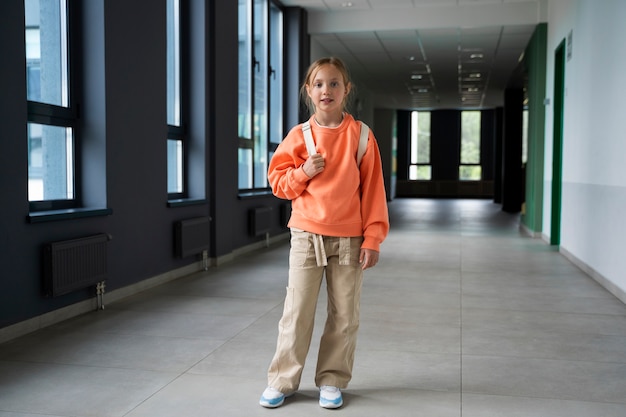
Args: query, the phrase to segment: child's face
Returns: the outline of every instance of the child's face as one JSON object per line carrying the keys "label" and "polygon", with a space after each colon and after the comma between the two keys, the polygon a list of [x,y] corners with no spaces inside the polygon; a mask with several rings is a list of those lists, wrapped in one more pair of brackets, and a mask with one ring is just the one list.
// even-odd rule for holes
{"label": "child's face", "polygon": [[334,65],[327,64],[320,67],[317,72],[313,74],[309,83],[306,87],[309,96],[316,108],[316,111],[331,112],[342,112],[344,101],[348,94],[350,89],[350,84],[346,85],[342,74]]}

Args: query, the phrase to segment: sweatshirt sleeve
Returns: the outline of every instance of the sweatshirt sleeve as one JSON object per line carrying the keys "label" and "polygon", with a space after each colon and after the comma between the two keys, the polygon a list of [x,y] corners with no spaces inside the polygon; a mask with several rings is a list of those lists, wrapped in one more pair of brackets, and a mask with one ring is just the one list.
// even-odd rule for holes
{"label": "sweatshirt sleeve", "polygon": [[305,190],[310,179],[306,174],[302,168],[307,154],[303,136],[297,132],[295,127],[277,148],[270,162],[268,170],[268,179],[273,193],[276,197],[289,200],[292,200],[299,196]]}
{"label": "sweatshirt sleeve", "polygon": [[364,240],[362,248],[380,251],[380,245],[387,235],[389,230],[389,223],[386,190],[385,190],[380,152],[376,141],[372,133],[370,132],[367,149],[364,155],[360,166],[361,184],[361,212],[363,224],[363,232]]}

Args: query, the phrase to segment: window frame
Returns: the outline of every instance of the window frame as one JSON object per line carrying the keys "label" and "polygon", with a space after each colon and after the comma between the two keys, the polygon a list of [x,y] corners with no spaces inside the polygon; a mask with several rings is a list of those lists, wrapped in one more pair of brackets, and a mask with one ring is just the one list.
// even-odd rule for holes
{"label": "window frame", "polygon": [[[240,46],[239,51],[240,67],[243,53],[247,54],[246,63],[248,68],[246,84],[244,86],[240,74],[238,94],[239,105],[238,138],[238,188],[240,196],[270,192],[270,187],[267,181],[267,170],[270,159],[285,134],[282,119],[278,122],[271,117],[276,111],[281,117],[284,106],[284,85],[283,77],[274,77],[276,73],[284,73],[283,47],[284,43],[284,18],[282,6],[273,0],[240,0],[239,23],[247,27],[239,27]],[[261,72],[264,89],[259,97],[259,85],[255,79],[257,70]],[[273,58],[280,56],[280,68],[272,68]],[[272,141],[272,135],[280,135],[280,141]],[[276,81],[281,83],[280,89],[275,90],[274,86]],[[242,19],[241,8],[245,7],[246,16]],[[278,25],[272,24],[279,12]],[[259,18],[262,26],[262,32],[258,32]],[[242,93],[246,95],[245,101],[241,98]],[[263,57],[256,52],[261,49]],[[277,39],[279,44],[273,45]],[[276,100],[280,101],[276,108]],[[248,105],[242,108],[242,103]],[[264,58],[266,62],[260,62]]]}
{"label": "window frame", "polygon": [[[284,14],[280,7],[273,1],[269,1],[269,8],[268,22],[269,26],[269,42],[268,49],[269,67],[268,76],[269,80],[268,103],[268,115],[273,117],[268,117],[268,163],[279,144],[282,142],[284,134],[284,117],[283,113],[284,103],[284,84],[281,82],[284,78]],[[277,27],[271,24],[274,18],[279,21]],[[275,59],[279,60],[277,68],[273,65]],[[276,98],[279,100],[278,106],[274,107]],[[277,45],[272,41],[277,40]],[[275,142],[271,139],[275,137]],[[277,134],[272,135],[273,131]],[[276,32],[271,29],[275,28]]]}
{"label": "window frame", "polygon": [[[79,105],[76,98],[80,96],[77,90],[80,77],[74,51],[78,51],[79,27],[77,5],[71,0],[59,0],[60,7],[65,6],[65,35],[66,49],[65,64],[67,71],[67,83],[65,87],[67,95],[67,106],[52,104],[30,100],[26,96],[27,104],[27,124],[38,124],[46,126],[64,127],[72,130],[72,168],[73,197],[66,199],[48,199],[33,201],[29,200],[29,212],[38,213],[46,211],[76,209],[82,207],[82,189],[81,138],[78,119],[79,115]],[[26,24],[26,15],[24,15],[24,34],[29,28]],[[28,72],[28,57],[25,55],[25,67]],[[25,81],[28,85],[28,73]],[[27,135],[26,141],[31,140]],[[30,165],[29,167],[29,180],[30,178]]]}
{"label": "window frame", "polygon": [[[179,32],[177,35],[178,42],[177,49],[178,53],[173,55],[179,60],[174,65],[178,67],[178,79],[173,82],[178,85],[178,109],[174,108],[174,112],[178,111],[179,124],[170,124],[169,115],[170,95],[169,97],[170,67],[170,50],[167,51],[167,104],[168,108],[167,115],[167,129],[166,146],[168,150],[167,177],[167,197],[168,201],[184,200],[189,198],[189,138],[187,128],[186,129],[188,119],[186,108],[187,77],[188,37],[188,30],[184,30],[188,25],[185,0],[171,0],[178,3],[178,26]],[[179,190],[172,192],[169,187],[170,176],[169,141],[175,141],[179,143],[182,149],[181,161],[180,162],[181,166],[176,166],[180,171],[181,176],[180,180],[182,184]],[[169,39],[169,4],[167,10],[168,15],[167,17],[166,32]],[[167,46],[169,49],[169,40]]]}

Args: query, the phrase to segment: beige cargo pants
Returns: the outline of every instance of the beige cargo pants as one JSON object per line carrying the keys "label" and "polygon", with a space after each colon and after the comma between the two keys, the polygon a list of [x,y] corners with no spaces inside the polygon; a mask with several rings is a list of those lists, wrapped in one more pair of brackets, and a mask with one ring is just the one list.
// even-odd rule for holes
{"label": "beige cargo pants", "polygon": [[295,229],[291,229],[291,248],[289,260],[289,278],[283,314],[279,324],[279,331],[276,351],[268,370],[268,385],[284,393],[290,393],[298,389],[306,357],[308,353],[313,332],[316,307],[323,277],[325,272],[328,297],[326,323],[320,342],[315,378],[316,386],[328,385],[345,388],[351,379],[359,320],[360,298],[363,272],[359,263],[360,247],[364,238],[360,237],[345,238],[322,236]]}

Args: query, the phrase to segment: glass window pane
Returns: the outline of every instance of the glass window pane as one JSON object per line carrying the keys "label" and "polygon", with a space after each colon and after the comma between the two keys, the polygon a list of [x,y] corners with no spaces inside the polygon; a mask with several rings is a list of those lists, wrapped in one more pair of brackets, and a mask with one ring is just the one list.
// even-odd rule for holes
{"label": "glass window pane", "polygon": [[267,125],[266,127],[265,119],[258,129],[259,130],[255,136],[254,147],[254,188],[264,188],[268,186],[267,180],[268,160]]}
{"label": "glass window pane", "polygon": [[461,164],[480,164],[480,158],[481,114],[480,111],[462,111],[461,142]]}
{"label": "glass window pane", "polygon": [[267,141],[268,129],[267,115],[268,107],[268,68],[269,64],[268,45],[268,25],[267,0],[254,0],[254,57],[255,61],[254,84],[254,188],[262,188],[267,186],[266,174],[268,165],[267,160],[268,145]]}
{"label": "glass window pane", "polygon": [[417,163],[424,164],[429,164],[430,162],[431,129],[431,112],[418,112],[417,132],[418,134],[417,140],[418,142],[418,148]]}
{"label": "glass window pane", "polygon": [[282,72],[283,62],[282,58],[283,52],[283,46],[282,41],[283,37],[282,26],[282,12],[275,4],[271,3],[270,6],[270,63],[271,69],[270,74],[270,116],[269,121],[270,127],[269,138],[271,143],[280,143],[283,138],[283,76]]}
{"label": "glass window pane", "polygon": [[431,166],[429,165],[420,165],[419,167],[418,165],[417,179],[420,180],[430,180],[432,179],[431,170]]}
{"label": "glass window pane", "polygon": [[430,122],[431,116],[430,112],[419,112],[415,111],[411,113],[411,135],[410,156],[412,164],[430,164]]}
{"label": "glass window pane", "polygon": [[28,144],[29,156],[28,161],[29,165],[28,169],[29,179],[28,183],[29,201],[60,200],[70,200],[74,198],[74,155],[73,132],[70,127],[63,127],[28,123]]}
{"label": "glass window pane", "polygon": [[459,167],[459,179],[462,181],[478,181],[482,179],[482,169],[480,165],[463,165]]}
{"label": "glass window pane", "polygon": [[252,94],[251,87],[252,65],[251,61],[252,53],[251,28],[251,4],[250,0],[239,0],[238,25],[239,30],[238,71],[239,76],[238,83],[238,127],[239,137],[252,139],[251,130],[251,107],[252,105],[251,100]]}
{"label": "glass window pane", "polygon": [[184,191],[183,184],[183,142],[179,140],[174,140],[168,139],[167,144],[167,158],[168,170],[167,168],[168,176],[167,180],[168,188],[168,193],[181,193]]}
{"label": "glass window pane", "polygon": [[431,165],[410,165],[409,170],[409,180],[417,180],[428,181],[432,179],[431,172]]}
{"label": "glass window pane", "polygon": [[180,59],[180,7],[179,0],[167,0],[167,121],[168,125],[181,126],[181,92],[180,88],[181,84]]}
{"label": "glass window pane", "polygon": [[67,31],[67,6],[65,0],[25,0],[25,23],[27,87],[27,96],[28,100],[65,107],[69,107],[68,62]]}
{"label": "glass window pane", "polygon": [[249,189],[253,188],[252,183],[252,150],[247,148],[240,148],[238,151],[238,164],[239,168],[238,185],[239,189]]}

